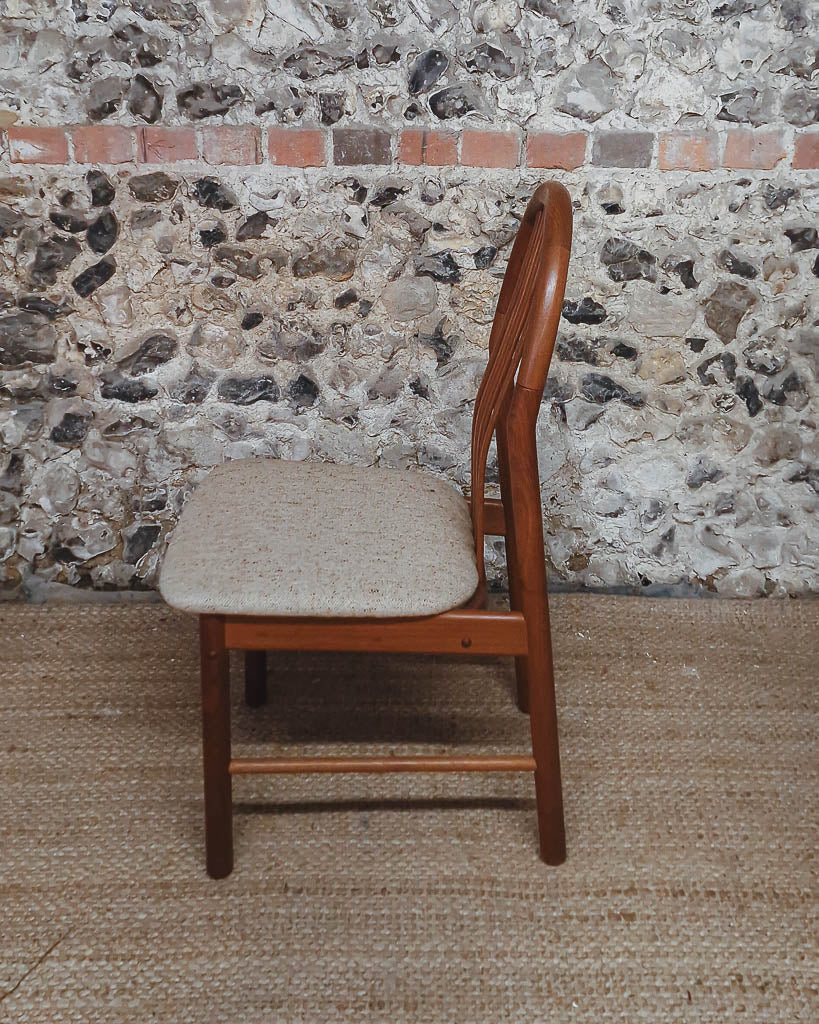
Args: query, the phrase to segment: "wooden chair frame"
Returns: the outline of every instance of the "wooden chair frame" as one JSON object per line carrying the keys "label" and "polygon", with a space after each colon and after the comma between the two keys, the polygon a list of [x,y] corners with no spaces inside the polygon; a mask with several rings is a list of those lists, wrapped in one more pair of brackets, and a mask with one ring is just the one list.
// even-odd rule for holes
{"label": "wooden chair frame", "polygon": [[[207,871],[212,878],[226,877],[233,868],[232,809],[232,776],[258,773],[517,771],[534,772],[541,857],[548,864],[562,864],[566,855],[559,753],[535,427],[561,312],[571,244],[572,211],[568,193],[559,183],[548,182],[538,188],[528,205],[513,246],[491,332],[488,364],[476,399],[472,437],[472,495],[470,503],[480,580],[477,592],[466,606],[430,617],[349,619],[331,618],[261,617],[210,614],[200,615],[203,751]],[[443,756],[283,758],[233,758],[231,754],[228,650],[245,651],[245,700],[253,707],[266,701],[266,651],[346,651],[514,656],[519,707],[530,714],[532,745],[531,755],[467,757]],[[510,612],[485,609],[484,535],[505,535],[509,578]],[[484,497],[486,458],[493,433],[497,443],[501,501]]]}

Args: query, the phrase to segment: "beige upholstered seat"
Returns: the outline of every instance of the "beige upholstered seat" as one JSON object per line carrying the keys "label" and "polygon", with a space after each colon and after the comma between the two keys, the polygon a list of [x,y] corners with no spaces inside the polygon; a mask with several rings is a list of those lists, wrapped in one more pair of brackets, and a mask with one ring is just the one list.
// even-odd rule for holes
{"label": "beige upholstered seat", "polygon": [[479,582],[468,506],[462,495],[449,484],[419,472],[261,459],[236,461],[219,466],[204,479],[186,505],[171,541],[161,572],[160,590],[167,603],[187,612],[279,616],[383,617],[433,615],[461,605],[472,596]]}

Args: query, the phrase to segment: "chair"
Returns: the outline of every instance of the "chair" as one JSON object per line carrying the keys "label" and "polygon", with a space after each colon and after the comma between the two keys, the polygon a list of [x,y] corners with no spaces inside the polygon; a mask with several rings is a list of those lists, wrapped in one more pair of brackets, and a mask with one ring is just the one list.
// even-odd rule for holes
{"label": "chair", "polygon": [[[233,868],[232,776],[258,773],[526,771],[534,773],[541,858],[549,865],[563,863],[566,853],[535,427],[559,321],[570,255],[572,214],[569,194],[560,184],[541,184],[528,204],[513,246],[491,330],[488,363],[475,402],[471,442],[471,499],[437,478],[409,471],[258,459],[226,463],[209,473],[185,506],[162,567],[159,590],[170,605],[200,616],[203,747],[207,871],[212,878],[226,877]],[[245,699],[251,707],[266,700],[266,652],[276,650],[394,652],[515,656],[518,705],[530,713],[532,754],[524,756],[417,756],[397,757],[235,758],[231,755],[228,650],[245,651]],[[511,611],[487,610],[483,536],[506,535]],[[501,500],[484,497],[486,462],[493,433],[496,437]]]}

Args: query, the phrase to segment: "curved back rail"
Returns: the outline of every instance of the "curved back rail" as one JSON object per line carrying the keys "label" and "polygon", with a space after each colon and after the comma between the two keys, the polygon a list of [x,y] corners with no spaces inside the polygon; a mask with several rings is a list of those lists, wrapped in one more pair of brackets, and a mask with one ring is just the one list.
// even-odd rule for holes
{"label": "curved back rail", "polygon": [[[537,412],[553,352],[568,270],[572,228],[571,200],[565,188],[556,182],[547,182],[539,187],[528,204],[515,239],[498,301],[489,342],[489,360],[478,391],[473,418],[471,446],[472,486],[472,522],[481,587],[485,585],[484,547],[485,517],[484,498],[487,457],[493,433],[503,428],[517,397],[523,399],[524,419],[534,435]],[[513,478],[519,474],[515,448],[504,448],[498,458],[508,460],[508,466],[501,466],[501,474]]]}

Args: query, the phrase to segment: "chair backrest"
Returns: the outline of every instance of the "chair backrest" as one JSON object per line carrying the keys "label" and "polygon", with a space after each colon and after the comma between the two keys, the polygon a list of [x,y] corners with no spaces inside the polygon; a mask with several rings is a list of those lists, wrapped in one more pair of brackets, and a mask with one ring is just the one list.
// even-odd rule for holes
{"label": "chair backrest", "polygon": [[[563,186],[553,181],[539,186],[528,204],[514,242],[497,305],[489,342],[489,360],[478,391],[473,417],[471,448],[471,510],[479,573],[484,582],[484,494],[487,456],[493,434],[507,415],[516,391],[529,392],[527,406],[536,410],[530,420],[533,438],[538,408],[555,344],[567,276],[572,234],[572,209],[569,194]],[[507,469],[511,476],[516,472],[515,452],[511,450]]]}

